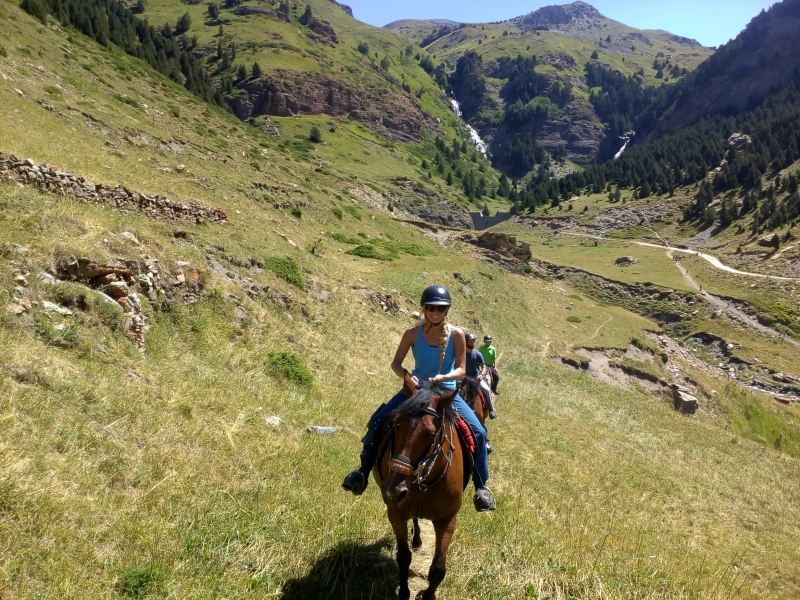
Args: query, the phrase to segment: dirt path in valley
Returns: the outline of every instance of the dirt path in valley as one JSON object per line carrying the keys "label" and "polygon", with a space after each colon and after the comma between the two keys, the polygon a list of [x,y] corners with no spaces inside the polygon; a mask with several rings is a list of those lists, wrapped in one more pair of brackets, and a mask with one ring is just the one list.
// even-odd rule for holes
{"label": "dirt path in valley", "polygon": [[[678,261],[674,263],[681,273],[688,285],[699,292],[710,306],[715,310],[727,313],[754,330],[774,338],[778,338],[783,337],[784,340],[800,349],[800,342],[788,336],[783,336],[777,331],[758,322],[758,320],[737,308],[734,303],[704,291],[701,286],[694,280],[685,268]],[[668,257],[672,258],[674,251],[683,251],[675,248],[669,248],[666,253]]]}
{"label": "dirt path in valley", "polygon": [[642,246],[665,249],[671,257],[670,252],[681,252],[691,256],[697,256],[707,261],[716,268],[729,273],[746,276],[783,281],[800,281],[800,278],[784,277],[741,271],[732,268],[725,265],[717,258],[711,255],[692,250],[688,250],[670,246],[667,246],[636,241],[632,243]]}

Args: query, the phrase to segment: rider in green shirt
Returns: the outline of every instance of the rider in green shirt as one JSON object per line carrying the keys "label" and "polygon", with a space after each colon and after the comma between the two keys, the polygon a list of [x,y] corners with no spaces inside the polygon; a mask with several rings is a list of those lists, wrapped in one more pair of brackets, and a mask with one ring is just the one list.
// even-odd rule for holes
{"label": "rider in green shirt", "polygon": [[484,345],[478,349],[484,359],[486,365],[492,373],[491,384],[493,394],[498,394],[497,388],[500,378],[496,369],[497,353],[496,349],[492,345],[492,336],[488,334],[484,336]]}

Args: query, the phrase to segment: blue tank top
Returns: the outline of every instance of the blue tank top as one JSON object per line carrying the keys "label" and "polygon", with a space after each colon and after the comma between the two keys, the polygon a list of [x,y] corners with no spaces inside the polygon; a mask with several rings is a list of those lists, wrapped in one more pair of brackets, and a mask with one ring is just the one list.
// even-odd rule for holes
{"label": "blue tank top", "polygon": [[[423,326],[420,326],[418,337],[412,348],[412,353],[415,361],[415,365],[412,374],[422,381],[435,376],[437,374],[448,374],[454,369],[455,359],[454,342],[451,334],[448,334],[448,338],[444,357],[441,368],[437,371],[440,358],[440,347],[436,346],[431,346],[425,341],[423,333]],[[456,381],[444,381],[440,384],[450,389],[456,389]]]}

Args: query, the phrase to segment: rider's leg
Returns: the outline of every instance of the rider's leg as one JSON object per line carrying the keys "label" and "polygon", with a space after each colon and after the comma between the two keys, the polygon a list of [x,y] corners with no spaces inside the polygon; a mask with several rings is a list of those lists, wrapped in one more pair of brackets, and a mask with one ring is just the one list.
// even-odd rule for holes
{"label": "rider's leg", "polygon": [[362,494],[369,481],[369,474],[377,458],[377,454],[381,440],[377,439],[379,430],[386,417],[407,399],[406,394],[402,390],[387,403],[380,406],[369,420],[366,433],[362,440],[362,451],[360,457],[360,467],[346,476],[342,486],[345,490],[350,491],[357,495]]}
{"label": "rider's leg", "polygon": [[484,379],[480,379],[480,386],[484,393],[484,397],[486,398],[487,406],[489,413],[489,417],[493,419],[497,418],[492,394],[489,386]]}
{"label": "rider's leg", "polygon": [[473,473],[473,481],[476,489],[475,506],[479,511],[495,509],[494,503],[486,486],[489,477],[488,458],[486,447],[486,430],[469,407],[461,397],[457,395],[452,405],[459,414],[467,423],[472,431],[476,442],[475,467]]}
{"label": "rider's leg", "polygon": [[382,424],[388,415],[402,404],[407,398],[405,392],[401,390],[387,403],[380,406],[373,414],[368,423],[366,435],[362,438],[361,466],[366,474],[370,471],[377,457],[377,453],[381,440],[376,439]]}
{"label": "rider's leg", "polygon": [[493,376],[492,379],[492,393],[498,394],[497,389],[500,379],[500,377],[495,366],[490,367]]}

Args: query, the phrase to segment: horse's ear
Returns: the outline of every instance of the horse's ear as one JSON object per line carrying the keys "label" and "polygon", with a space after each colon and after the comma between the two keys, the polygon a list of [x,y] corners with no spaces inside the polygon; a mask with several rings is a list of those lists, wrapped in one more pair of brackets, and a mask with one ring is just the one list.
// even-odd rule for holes
{"label": "horse's ear", "polygon": [[457,390],[454,389],[450,392],[444,395],[435,397],[432,403],[437,411],[442,411],[451,406],[457,394]]}
{"label": "horse's ear", "polygon": [[412,376],[408,371],[405,371],[404,376],[403,386],[403,390],[407,398],[411,397],[418,391],[413,381]]}

